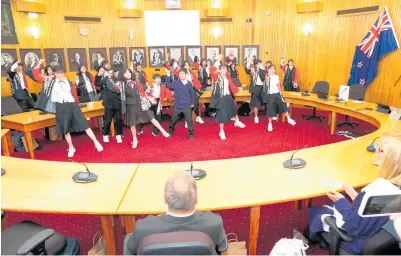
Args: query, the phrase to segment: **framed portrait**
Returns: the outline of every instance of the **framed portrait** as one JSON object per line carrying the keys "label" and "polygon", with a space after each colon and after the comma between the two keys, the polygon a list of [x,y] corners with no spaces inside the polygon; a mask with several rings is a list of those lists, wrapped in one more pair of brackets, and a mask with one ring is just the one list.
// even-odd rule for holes
{"label": "framed portrait", "polygon": [[237,66],[239,62],[240,64],[239,54],[240,56],[240,47],[238,46],[224,46],[224,59],[226,64],[228,65],[231,63],[235,63]]}
{"label": "framed portrait", "polygon": [[40,49],[20,49],[20,58],[23,62],[25,66],[24,66],[26,71],[29,71],[36,67],[38,64],[40,59],[42,59],[42,53]]}
{"label": "framed portrait", "polygon": [[56,48],[52,49],[44,49],[44,53],[46,62],[46,65],[48,65],[52,67],[53,68],[57,66],[61,67],[61,68],[65,69],[66,67],[65,63],[66,63],[64,52],[65,51],[61,48]]}
{"label": "framed portrait", "polygon": [[1,54],[1,76],[7,76],[7,70],[12,66],[13,62],[18,60],[17,52],[16,49],[2,49]]}
{"label": "framed portrait", "polygon": [[165,59],[165,47],[160,46],[158,47],[148,47],[149,55],[149,61],[150,67],[162,67],[164,63]]}
{"label": "framed portrait", "polygon": [[200,63],[202,59],[202,47],[200,46],[187,46],[186,48],[187,58],[187,62],[188,60],[190,67],[191,65],[192,67],[195,62]]}
{"label": "framed portrait", "polygon": [[103,62],[103,61],[107,60],[107,52],[106,48],[89,48],[89,54],[91,70],[95,70],[98,71],[99,67],[102,66]]}
{"label": "framed portrait", "polygon": [[146,48],[142,47],[130,47],[129,49],[130,55],[130,59],[132,64],[136,66],[139,64],[143,67],[146,67]]}
{"label": "framed portrait", "polygon": [[109,52],[112,66],[113,65],[117,65],[126,64],[127,58],[126,48],[124,47],[118,47],[114,48],[109,48]]}
{"label": "framed portrait", "polygon": [[214,64],[216,60],[216,58],[221,52],[221,47],[219,46],[205,46],[206,54],[206,58],[208,62],[209,60]]}
{"label": "framed portrait", "polygon": [[259,53],[259,46],[257,45],[244,45],[243,48],[243,61],[244,65],[248,65],[247,64],[250,60],[253,55],[255,59],[258,59]]}
{"label": "framed portrait", "polygon": [[84,48],[69,48],[68,50],[67,48],[67,53],[69,66],[69,70],[72,72],[75,72],[79,70],[79,69],[82,65],[88,68],[87,61],[86,49]]}
{"label": "framed portrait", "polygon": [[177,61],[178,65],[181,66],[181,65],[185,59],[184,54],[184,47],[180,46],[169,46],[168,48],[167,46],[167,51],[169,54],[168,62],[169,61],[170,63],[172,59],[178,60]]}

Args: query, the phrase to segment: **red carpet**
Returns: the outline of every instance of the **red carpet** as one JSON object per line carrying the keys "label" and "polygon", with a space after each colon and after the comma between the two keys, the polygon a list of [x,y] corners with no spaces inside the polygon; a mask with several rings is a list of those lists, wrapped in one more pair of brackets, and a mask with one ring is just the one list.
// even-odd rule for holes
{"label": "red carpet", "polygon": [[[178,123],[173,139],[167,140],[161,136],[153,137],[151,133],[152,125],[145,125],[144,134],[138,136],[140,146],[136,149],[132,149],[130,145],[131,139],[128,128],[124,130],[124,144],[117,144],[113,138],[109,144],[104,145],[104,152],[98,153],[86,135],[82,134],[73,136],[73,141],[77,151],[74,158],[75,161],[89,162],[110,162],[123,163],[146,162],[176,162],[233,158],[268,154],[298,149],[307,144],[310,147],[342,141],[346,139],[345,137],[330,135],[330,128],[327,124],[327,118],[321,123],[315,120],[307,121],[302,119],[302,115],[312,110],[294,109],[293,118],[298,122],[294,128],[286,123],[277,122],[273,124],[274,130],[271,134],[267,132],[267,120],[260,115],[260,124],[253,124],[253,117],[239,117],[248,126],[244,129],[236,128],[231,122],[226,128],[227,141],[221,141],[218,136],[218,126],[212,118],[205,118],[205,125],[195,124],[195,140],[189,140],[183,121]],[[308,209],[296,210],[293,203],[285,203],[262,207],[259,232],[258,249],[258,254],[268,254],[276,242],[281,238],[292,236],[292,229],[302,230],[308,223]],[[13,224],[25,220],[31,220],[53,228],[66,235],[79,239],[81,244],[81,254],[85,254],[92,246],[93,237],[97,232],[101,232],[100,217],[88,215],[62,215],[40,214],[8,213],[9,223]],[[249,209],[236,209],[216,212],[222,215],[227,233],[235,233],[240,241],[248,241],[249,221]],[[65,141],[51,142],[43,138],[42,132],[38,131],[33,135],[41,141],[43,149],[35,152],[36,159],[59,161],[67,161],[67,147]],[[360,126],[355,129],[360,134],[370,133],[376,129],[372,125],[359,121]],[[123,229],[118,220],[117,229],[117,237],[118,253],[122,252]],[[307,250],[307,254],[328,254],[314,245]],[[328,203],[327,198],[314,199],[314,205]],[[15,153],[11,156],[27,158],[27,153]],[[164,120],[163,127],[168,128],[169,120]],[[96,134],[100,140],[102,136],[97,129]],[[344,120],[344,116],[339,116],[337,120]]]}

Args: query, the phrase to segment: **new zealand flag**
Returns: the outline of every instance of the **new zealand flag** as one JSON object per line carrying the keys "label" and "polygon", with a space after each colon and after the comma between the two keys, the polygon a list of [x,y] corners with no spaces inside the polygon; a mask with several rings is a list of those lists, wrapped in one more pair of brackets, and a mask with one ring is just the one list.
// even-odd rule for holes
{"label": "new zealand flag", "polygon": [[359,84],[366,87],[376,78],[379,60],[386,54],[399,48],[399,44],[396,36],[394,27],[386,6],[385,9],[381,12],[379,17],[362,41],[356,48],[349,80],[347,85]]}

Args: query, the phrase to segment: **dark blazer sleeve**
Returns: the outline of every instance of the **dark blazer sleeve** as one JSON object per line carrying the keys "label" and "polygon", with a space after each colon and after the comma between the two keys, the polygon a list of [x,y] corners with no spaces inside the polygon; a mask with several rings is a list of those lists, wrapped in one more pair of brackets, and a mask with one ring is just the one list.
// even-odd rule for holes
{"label": "dark blazer sleeve", "polygon": [[7,71],[7,73],[9,77],[11,80],[14,79],[14,78],[16,74],[16,72],[15,71],[11,71],[11,68],[8,68]]}
{"label": "dark blazer sleeve", "polygon": [[259,69],[259,76],[262,82],[265,81],[265,76],[266,78],[267,71],[262,69]]}

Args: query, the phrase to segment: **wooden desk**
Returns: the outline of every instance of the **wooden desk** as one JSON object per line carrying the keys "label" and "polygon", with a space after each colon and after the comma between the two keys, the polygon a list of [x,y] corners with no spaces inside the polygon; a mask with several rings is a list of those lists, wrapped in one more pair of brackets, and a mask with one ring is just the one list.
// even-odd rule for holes
{"label": "wooden desk", "polygon": [[[381,115],[375,111],[377,104],[371,103],[366,102],[356,103],[352,100],[348,102],[343,103],[339,103],[335,101],[335,97],[330,97],[328,101],[322,100],[318,98],[316,94],[312,94],[309,96],[303,96],[298,92],[283,92],[284,97],[286,101],[291,104],[301,105],[305,105],[328,111],[330,112],[329,120],[328,123],[331,127],[331,132],[332,136],[335,132],[336,126],[336,118],[337,112],[352,117],[363,120],[372,124],[378,127],[380,124],[376,119]],[[250,101],[251,94],[250,94],[249,90],[244,90],[239,92],[235,95],[236,101]],[[211,95],[211,91],[206,91],[200,98],[200,103],[205,103],[210,102]],[[373,109],[373,111],[361,110],[366,107],[369,107]],[[289,111],[291,112],[291,107]],[[283,120],[284,123],[284,117]]]}
{"label": "wooden desk", "polygon": [[1,129],[1,140],[2,148],[4,156],[10,156],[10,149],[8,141],[9,141],[10,131],[9,129]]}
{"label": "wooden desk", "polygon": [[[29,154],[31,159],[34,159],[34,154],[32,142],[32,137],[31,132],[38,129],[54,126],[56,123],[55,115],[49,114],[39,115],[40,111],[36,110],[35,111],[27,112],[1,117],[2,128],[6,128],[15,130],[23,132],[26,140]],[[87,102],[87,106],[81,109],[83,113],[86,118],[101,117],[104,115],[104,108],[101,101],[94,102],[88,103]]]}
{"label": "wooden desk", "polygon": [[72,181],[72,177],[75,172],[85,170],[84,166],[78,163],[45,161],[23,159],[7,157],[2,157],[2,166],[7,172],[1,177],[1,209],[5,211],[18,212],[50,213],[81,214],[90,214],[101,215],[102,226],[108,254],[116,254],[115,234],[114,227],[114,216],[119,205],[136,171],[138,164],[87,164],[89,169],[97,174],[99,177],[96,182],[87,184],[80,184]]}

